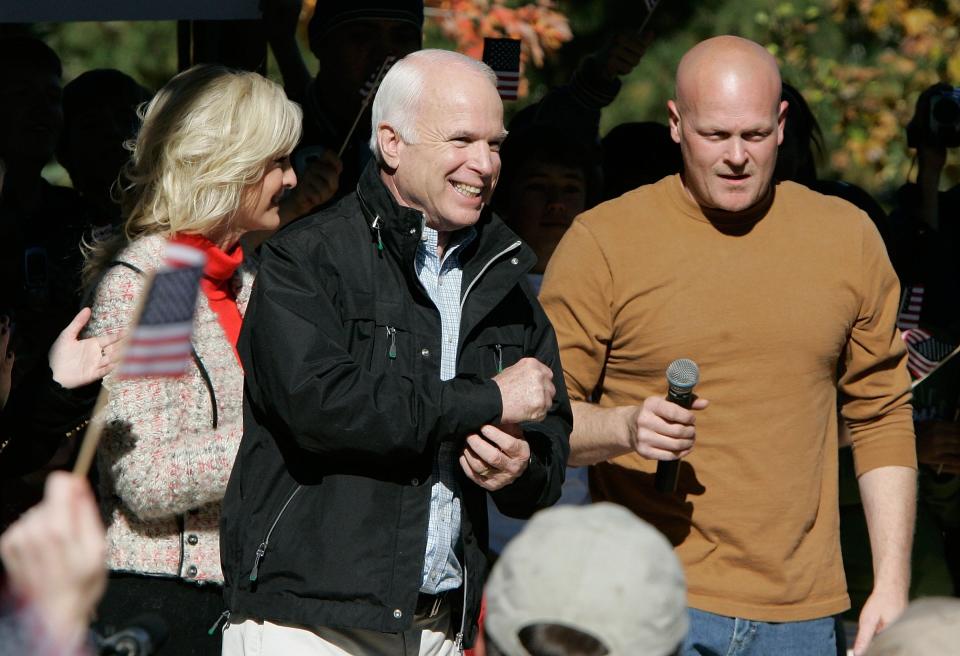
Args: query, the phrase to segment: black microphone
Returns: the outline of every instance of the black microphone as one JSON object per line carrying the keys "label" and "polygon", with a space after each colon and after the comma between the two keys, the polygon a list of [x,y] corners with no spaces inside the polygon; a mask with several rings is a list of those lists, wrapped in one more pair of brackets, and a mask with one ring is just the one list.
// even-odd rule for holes
{"label": "black microphone", "polygon": [[[691,407],[694,398],[693,389],[699,379],[699,370],[696,364],[688,359],[677,359],[670,364],[666,371],[668,386],[666,400],[688,409]],[[680,460],[658,461],[655,479],[655,487],[658,492],[665,493],[675,493],[677,486]]]}
{"label": "black microphone", "polygon": [[148,656],[155,653],[158,648],[166,641],[169,631],[166,622],[157,613],[145,613],[132,619],[127,627],[103,639],[99,646],[98,654],[116,654],[126,656]]}

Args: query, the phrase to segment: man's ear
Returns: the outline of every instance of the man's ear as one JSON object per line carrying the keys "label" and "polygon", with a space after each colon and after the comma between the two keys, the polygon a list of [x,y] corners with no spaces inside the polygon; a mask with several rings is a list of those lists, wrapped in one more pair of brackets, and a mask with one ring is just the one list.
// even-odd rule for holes
{"label": "man's ear", "polygon": [[390,125],[386,123],[380,123],[377,128],[377,138],[379,147],[384,164],[391,169],[396,169],[399,164],[402,145],[402,141],[396,130]]}
{"label": "man's ear", "polygon": [[789,103],[786,101],[781,101],[778,110],[777,144],[781,146],[784,136],[785,125],[788,115]]}
{"label": "man's ear", "polygon": [[680,115],[676,103],[672,100],[668,100],[667,104],[669,117],[669,122],[671,137],[675,143],[681,143],[680,130]]}

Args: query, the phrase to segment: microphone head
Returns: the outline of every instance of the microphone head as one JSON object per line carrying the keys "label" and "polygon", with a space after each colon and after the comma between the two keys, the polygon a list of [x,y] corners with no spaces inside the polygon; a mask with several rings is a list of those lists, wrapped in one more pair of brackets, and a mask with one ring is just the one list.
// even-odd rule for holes
{"label": "microphone head", "polygon": [[699,382],[699,370],[697,365],[691,360],[682,358],[673,361],[668,367],[666,371],[667,380],[669,385],[676,388],[691,389]]}

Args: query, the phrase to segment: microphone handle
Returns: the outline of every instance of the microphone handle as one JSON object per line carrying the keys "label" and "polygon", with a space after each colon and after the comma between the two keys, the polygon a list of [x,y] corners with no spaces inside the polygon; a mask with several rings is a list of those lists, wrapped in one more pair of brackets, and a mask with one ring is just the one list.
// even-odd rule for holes
{"label": "microphone handle", "polygon": [[[657,467],[655,478],[655,489],[661,493],[671,494],[676,492],[680,465],[680,459],[669,461],[659,461]],[[666,400],[688,409],[692,406],[693,399],[693,388],[680,388],[670,385],[666,396]]]}

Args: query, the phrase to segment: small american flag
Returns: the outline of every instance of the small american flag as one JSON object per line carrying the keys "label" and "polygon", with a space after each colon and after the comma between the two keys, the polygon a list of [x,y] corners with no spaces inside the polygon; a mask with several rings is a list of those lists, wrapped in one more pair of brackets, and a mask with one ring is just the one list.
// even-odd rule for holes
{"label": "small american flag", "polygon": [[907,366],[912,378],[916,380],[929,374],[937,368],[941,362],[954,351],[957,345],[945,341],[934,336],[929,332],[921,328],[916,327],[907,329],[902,332],[902,337],[906,345],[908,356]]}
{"label": "small american flag", "polygon": [[520,63],[521,43],[519,39],[499,38],[485,38],[482,61],[493,69],[497,78],[497,90],[502,100],[517,100],[520,78]]}
{"label": "small american flag", "polygon": [[924,285],[908,285],[903,294],[897,319],[897,327],[902,331],[918,328],[924,295]]}
{"label": "small american flag", "polygon": [[153,277],[137,324],[131,332],[130,340],[118,369],[120,378],[132,378],[146,376],[179,376],[185,372],[192,355],[191,340],[200,279],[207,258],[202,251],[183,244],[169,243],[166,250],[164,266]]}

